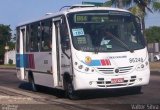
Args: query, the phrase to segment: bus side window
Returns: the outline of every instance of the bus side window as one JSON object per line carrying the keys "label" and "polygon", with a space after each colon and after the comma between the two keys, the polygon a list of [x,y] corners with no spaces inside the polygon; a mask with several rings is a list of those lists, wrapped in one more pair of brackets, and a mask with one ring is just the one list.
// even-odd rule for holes
{"label": "bus side window", "polygon": [[40,51],[51,51],[52,37],[52,20],[44,20],[46,21],[42,21],[41,26],[41,42],[42,50]]}
{"label": "bus side window", "polygon": [[17,34],[16,43],[17,41],[16,45],[16,49],[17,53],[19,53],[20,47],[20,28],[18,26],[17,30]]}
{"label": "bus side window", "polygon": [[30,33],[30,25],[27,25],[26,30],[26,52],[29,52],[30,50],[30,41],[29,41],[31,36]]}
{"label": "bus side window", "polygon": [[31,48],[30,46],[30,51],[35,52],[39,51],[38,50],[38,23],[35,23],[31,25],[31,31],[30,42]]}

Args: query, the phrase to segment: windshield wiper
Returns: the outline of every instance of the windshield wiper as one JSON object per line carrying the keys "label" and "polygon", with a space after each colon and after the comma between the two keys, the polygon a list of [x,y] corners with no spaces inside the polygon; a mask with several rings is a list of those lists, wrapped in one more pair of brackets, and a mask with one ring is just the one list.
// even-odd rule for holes
{"label": "windshield wiper", "polygon": [[132,49],[125,43],[117,37],[112,34],[110,36],[119,42],[127,49],[132,53],[135,51]]}

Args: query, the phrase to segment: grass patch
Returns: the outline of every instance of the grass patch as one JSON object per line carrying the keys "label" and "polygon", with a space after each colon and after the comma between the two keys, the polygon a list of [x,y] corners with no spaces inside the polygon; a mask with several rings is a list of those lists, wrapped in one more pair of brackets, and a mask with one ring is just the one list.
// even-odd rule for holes
{"label": "grass patch", "polygon": [[6,64],[4,65],[0,65],[0,67],[5,67],[8,68],[6,67],[10,68],[9,67],[13,68],[17,66],[14,64]]}

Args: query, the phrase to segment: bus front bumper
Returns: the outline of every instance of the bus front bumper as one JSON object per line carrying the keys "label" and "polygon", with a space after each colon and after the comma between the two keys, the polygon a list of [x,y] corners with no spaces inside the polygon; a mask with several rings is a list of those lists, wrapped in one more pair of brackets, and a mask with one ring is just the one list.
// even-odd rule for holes
{"label": "bus front bumper", "polygon": [[134,71],[134,72],[123,75],[117,75],[113,76],[109,75],[102,75],[98,73],[91,74],[81,73],[77,71],[76,70],[77,74],[76,72],[73,83],[75,91],[76,90],[82,90],[99,89],[106,89],[121,88],[130,87],[139,86],[143,86],[148,84],[149,82],[150,77],[150,73],[149,69],[145,69],[147,70],[139,71]]}

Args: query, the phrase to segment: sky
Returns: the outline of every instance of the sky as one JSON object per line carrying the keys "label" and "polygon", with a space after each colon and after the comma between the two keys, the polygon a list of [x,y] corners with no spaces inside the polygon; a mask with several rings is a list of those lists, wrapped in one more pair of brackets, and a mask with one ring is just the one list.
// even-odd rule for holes
{"label": "sky", "polygon": [[[36,19],[37,19],[43,16],[47,13],[53,13],[59,11],[60,8],[64,6],[68,6],[76,4],[80,4],[83,2],[81,1],[96,2],[104,2],[107,0],[0,0],[0,24],[10,25],[12,30],[14,31],[17,25],[24,22],[29,21]],[[155,26],[160,26],[160,13],[155,13],[153,14],[149,14],[146,18],[146,27],[152,26],[157,25]]]}

